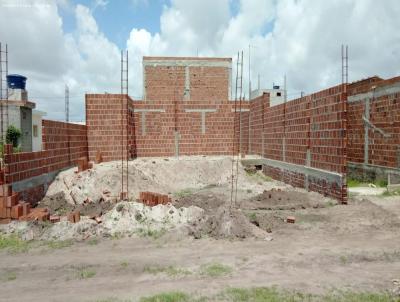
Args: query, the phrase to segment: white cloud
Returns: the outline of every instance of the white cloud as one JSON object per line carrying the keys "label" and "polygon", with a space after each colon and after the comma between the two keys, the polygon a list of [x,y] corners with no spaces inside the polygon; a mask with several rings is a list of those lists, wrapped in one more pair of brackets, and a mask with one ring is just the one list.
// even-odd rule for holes
{"label": "white cloud", "polygon": [[[340,45],[346,42],[349,46],[350,81],[377,74],[387,78],[400,74],[400,67],[397,63],[400,52],[400,18],[400,7],[397,0],[376,1],[368,0],[361,1],[351,0],[332,1],[306,0],[241,0],[236,15],[231,15],[230,7],[232,0],[191,0],[172,0],[170,4],[164,7],[160,20],[160,32],[152,34],[144,28],[133,28],[126,43],[129,52],[130,94],[139,98],[142,93],[142,55],[211,56],[226,56],[236,58],[237,51],[244,50],[245,58],[244,86],[247,94],[248,48],[251,44],[252,62],[251,66],[253,87],[257,81],[257,74],[260,74],[262,87],[271,87],[272,82],[282,84],[283,75],[287,73],[289,93],[301,90],[311,92],[339,83],[341,79]],[[57,5],[70,8],[72,4],[67,0],[42,0],[27,9],[9,6],[0,8],[0,42],[8,42],[10,50],[10,72],[28,75],[28,88],[31,95],[42,96],[59,96],[55,99],[47,98],[36,99],[40,109],[48,111],[48,117],[61,119],[63,115],[63,93],[65,82],[70,86],[72,119],[84,119],[84,92],[119,92],[120,62],[120,50],[99,29],[90,9],[81,5],[73,6],[78,28],[72,33],[63,33],[62,22]],[[131,0],[134,5],[147,5],[145,0]],[[103,7],[107,5],[107,1],[101,0],[96,3]]]}

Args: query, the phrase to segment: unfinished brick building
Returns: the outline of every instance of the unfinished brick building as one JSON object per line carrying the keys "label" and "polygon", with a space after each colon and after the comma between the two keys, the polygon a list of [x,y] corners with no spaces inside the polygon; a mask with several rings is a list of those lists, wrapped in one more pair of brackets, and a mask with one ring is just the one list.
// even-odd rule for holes
{"label": "unfinished brick building", "polygon": [[[262,166],[266,174],[290,184],[331,196],[345,202],[347,198],[346,177],[348,173],[362,177],[386,176],[388,172],[400,174],[400,78],[385,80],[376,77],[347,85],[340,85],[281,104],[270,106],[269,94],[265,93],[243,104],[241,113],[235,113],[231,94],[232,60],[228,58],[213,58],[143,57],[143,100],[132,100],[129,96],[117,94],[86,94],[86,126],[68,124],[50,121],[43,121],[43,133],[44,151],[5,155],[1,180],[10,184],[28,200],[34,203],[42,197],[48,185],[59,170],[75,164],[78,158],[85,157],[92,161],[100,154],[104,161],[118,160],[127,153],[131,157],[198,155],[232,155],[233,144],[239,147],[235,151],[247,156],[247,162]],[[128,143],[122,146],[123,132],[128,128]],[[234,136],[234,125],[238,126],[239,114],[241,123]]]}

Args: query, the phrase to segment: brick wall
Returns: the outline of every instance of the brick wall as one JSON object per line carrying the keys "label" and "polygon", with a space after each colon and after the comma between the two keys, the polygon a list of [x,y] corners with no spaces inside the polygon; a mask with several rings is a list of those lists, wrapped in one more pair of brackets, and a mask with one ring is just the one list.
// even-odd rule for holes
{"label": "brick wall", "polygon": [[[342,92],[342,86],[336,86],[299,99],[289,101],[279,105],[269,107],[268,96],[264,95],[250,101],[250,145],[251,153],[261,155],[266,158],[292,164],[310,167],[346,175],[346,94]],[[346,201],[347,189],[344,181],[339,183],[334,182],[329,183],[322,177],[308,177],[304,174],[292,171],[288,169],[265,165],[264,172],[274,178],[299,187],[308,187],[308,189],[332,196],[341,200]]]}
{"label": "brick wall", "polygon": [[[89,158],[93,161],[97,152],[101,152],[105,161],[120,159],[122,154],[121,133],[122,128],[126,129],[126,122],[129,126],[129,147],[133,156],[173,156],[177,154],[182,155],[227,155],[232,154],[233,127],[235,118],[234,109],[234,102],[229,101],[229,89],[231,69],[231,59],[221,58],[204,59],[200,58],[166,58],[144,57],[144,78],[145,100],[128,100],[129,114],[125,112],[126,102],[122,106],[120,95],[104,94],[86,94],[86,117],[88,132]],[[242,149],[244,153],[248,148],[248,112],[242,112]],[[248,102],[243,102],[243,110],[248,110]],[[239,113],[236,117],[237,135],[239,130],[238,125]]]}
{"label": "brick wall", "polygon": [[[87,156],[87,135],[86,126],[53,121],[47,120],[43,120],[42,124],[43,136],[43,151],[35,152],[25,152],[13,154],[8,154],[4,156],[5,172],[5,182],[10,184],[37,177],[44,175],[48,173],[55,172],[75,164],[76,159]],[[22,196],[27,201],[37,202],[44,194],[48,184],[41,184],[36,187],[29,187],[21,191]]]}
{"label": "brick wall", "polygon": [[[362,94],[358,94],[359,90],[350,97],[348,106],[349,116],[348,158],[350,162],[394,168],[400,168],[400,91],[399,87],[400,81],[400,77],[374,82],[375,89],[365,89]],[[366,140],[365,133],[366,129],[368,136]],[[364,116],[369,122],[363,121]],[[364,154],[367,149],[367,159]]]}
{"label": "brick wall", "polygon": [[[135,101],[129,99],[129,113],[128,117],[129,129],[129,144],[133,156],[145,157],[156,156],[174,156],[178,151],[180,155],[232,155],[232,145],[234,114],[234,102],[226,100],[217,103],[210,101],[187,101],[183,102],[159,101],[155,102]],[[94,160],[97,152],[101,152],[103,159],[107,161],[120,159],[122,154],[121,133],[121,127],[126,128],[125,108],[121,116],[121,98],[117,95],[104,94],[98,95],[91,94],[86,96],[89,159]],[[245,130],[248,124],[248,112],[242,112],[242,147],[243,153],[247,151],[248,136]],[[248,110],[248,105],[245,101],[242,107]],[[238,125],[239,115],[237,112],[237,134],[239,129]],[[203,115],[204,113],[204,129],[202,115]],[[202,114],[201,110],[207,111]]]}
{"label": "brick wall", "polygon": [[263,128],[267,126],[264,118],[266,110],[268,110],[269,104],[269,94],[263,94],[263,95],[250,101],[249,108],[250,108],[249,117],[249,121],[250,125],[249,130],[249,137],[250,135],[249,144],[250,144],[249,149],[251,154],[256,154],[262,156],[263,154],[263,147],[262,149],[263,141]]}
{"label": "brick wall", "polygon": [[[144,100],[138,101],[129,99],[127,104],[119,95],[103,94],[87,94],[86,100],[89,154],[90,161],[94,159],[97,153],[101,151],[104,161],[121,159],[123,153],[121,130],[129,127],[129,148],[133,156],[216,155],[232,155],[234,128],[236,132],[236,141],[237,151],[241,145],[242,153],[257,154],[266,158],[343,174],[346,174],[346,95],[342,93],[342,86],[338,86],[270,108],[269,95],[265,94],[249,102],[244,102],[241,123],[241,135],[239,135],[239,113],[234,114],[234,102],[229,101],[229,90],[231,71],[229,59],[217,59],[213,60],[190,58],[154,58],[144,57],[144,83],[145,95]],[[265,170],[274,177],[296,186],[306,186],[313,190],[344,200],[346,196],[346,188],[344,183],[326,183],[323,178],[312,178],[300,173],[265,166]]]}

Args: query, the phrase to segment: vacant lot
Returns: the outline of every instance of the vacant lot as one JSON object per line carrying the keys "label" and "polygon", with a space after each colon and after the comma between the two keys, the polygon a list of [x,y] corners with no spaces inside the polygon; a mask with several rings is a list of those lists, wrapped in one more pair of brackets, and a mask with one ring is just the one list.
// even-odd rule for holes
{"label": "vacant lot", "polygon": [[[204,209],[203,222],[161,232],[134,233],[106,238],[99,236],[91,236],[84,240],[32,241],[27,242],[3,234],[0,240],[0,263],[1,301],[358,301],[397,301],[392,292],[399,285],[392,281],[400,278],[400,199],[395,196],[352,197],[348,205],[340,205],[317,194],[296,190],[254,174],[248,175],[242,170],[243,183],[249,185],[239,187],[239,202],[232,212],[226,204],[229,200],[230,191],[229,182],[215,175],[212,183],[202,183],[197,188],[191,183],[174,192],[176,208],[194,205]],[[292,224],[285,221],[287,216],[295,216],[296,222]],[[170,190],[165,182],[163,189]],[[283,189],[270,191],[274,187]]]}

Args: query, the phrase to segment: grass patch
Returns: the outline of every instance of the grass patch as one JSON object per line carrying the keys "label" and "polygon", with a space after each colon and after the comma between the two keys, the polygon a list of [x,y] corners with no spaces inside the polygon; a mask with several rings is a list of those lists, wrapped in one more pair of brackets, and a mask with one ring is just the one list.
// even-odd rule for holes
{"label": "grass patch", "polygon": [[69,239],[70,240],[55,241],[51,241],[47,242],[47,247],[51,249],[60,249],[72,246],[73,244],[73,240]]}
{"label": "grass patch", "polygon": [[266,175],[259,171],[254,172],[256,173],[248,173],[247,171],[247,175],[252,178],[256,180],[256,181],[269,182],[273,180],[271,177]]}
{"label": "grass patch", "polygon": [[170,292],[162,293],[152,296],[147,297],[143,297],[138,301],[143,302],[186,302],[193,301],[189,295],[185,293],[177,291],[174,291]]}
{"label": "grass patch", "polygon": [[399,190],[391,191],[391,192],[387,190],[382,193],[381,196],[384,197],[399,196],[400,194],[400,188]]}
{"label": "grass patch", "polygon": [[140,228],[136,233],[141,237],[149,237],[155,239],[157,239],[163,236],[166,232],[167,231],[163,228],[159,230],[154,230],[147,228],[148,229],[142,228]]}
{"label": "grass patch", "polygon": [[215,277],[220,277],[229,274],[233,271],[231,267],[229,266],[218,263],[212,263],[210,264],[206,264],[201,266],[200,269],[200,274],[204,276]]}
{"label": "grass patch", "polygon": [[363,183],[355,179],[347,179],[347,185],[349,188],[354,187],[358,187],[365,183]]}
{"label": "grass patch", "polygon": [[252,288],[248,289],[238,288],[230,288],[218,295],[217,301],[242,302],[248,301],[255,302],[261,302],[265,301],[272,302],[356,302],[360,301],[367,302],[393,302],[398,301],[388,293],[376,293],[344,291],[336,291],[323,295],[315,295],[304,293],[279,290],[273,287],[261,287],[259,288]]}
{"label": "grass patch", "polygon": [[7,271],[9,272],[5,272],[4,276],[1,279],[6,282],[8,281],[12,281],[17,279],[17,277],[16,273],[12,271]]}
{"label": "grass patch", "polygon": [[92,270],[85,268],[81,268],[83,269],[79,269],[77,273],[77,278],[80,279],[88,279],[94,277],[96,274],[97,273],[93,270]]}
{"label": "grass patch", "polygon": [[123,268],[127,268],[129,264],[127,261],[124,261],[120,263],[120,266]]}
{"label": "grass patch", "polygon": [[88,239],[88,244],[93,246],[98,244],[99,241],[97,240],[99,239],[93,238],[89,240]]}
{"label": "grass patch", "polygon": [[182,198],[192,195],[194,193],[194,189],[188,188],[181,190],[174,193],[173,192],[174,197],[178,198]]}
{"label": "grass patch", "polygon": [[360,302],[396,302],[400,301],[389,293],[383,292],[364,292],[342,291],[333,291],[323,295],[316,295],[294,291],[289,291],[277,289],[276,287],[256,287],[254,288],[229,288],[215,295],[206,297],[200,297],[195,295],[191,295],[178,291],[174,291],[162,293],[153,296],[143,297],[138,301],[143,302],[203,302],[207,301],[222,302]]}
{"label": "grass patch", "polygon": [[163,267],[151,266],[147,266],[144,268],[144,272],[152,274],[166,273],[165,274],[171,277],[174,277],[182,275],[190,275],[191,273],[192,272],[186,269],[180,268],[179,268],[172,266]]}
{"label": "grass patch", "polygon": [[97,302],[129,302],[133,300],[122,300],[117,298],[111,297],[109,298],[97,300],[94,301]]}
{"label": "grass patch", "polygon": [[247,215],[250,221],[256,221],[257,219],[257,214],[254,212],[250,212],[252,213],[248,213]]}
{"label": "grass patch", "polygon": [[347,186],[350,187],[365,187],[370,185],[368,184],[373,184],[377,187],[385,188],[388,184],[387,180],[383,179],[378,179],[374,181],[370,182],[365,182],[355,179],[350,178],[348,179],[347,180]]}
{"label": "grass patch", "polygon": [[18,237],[15,235],[8,236],[2,235],[0,235],[0,250],[7,250],[12,253],[16,253],[27,252],[31,246],[29,242],[27,241],[22,240]]}

